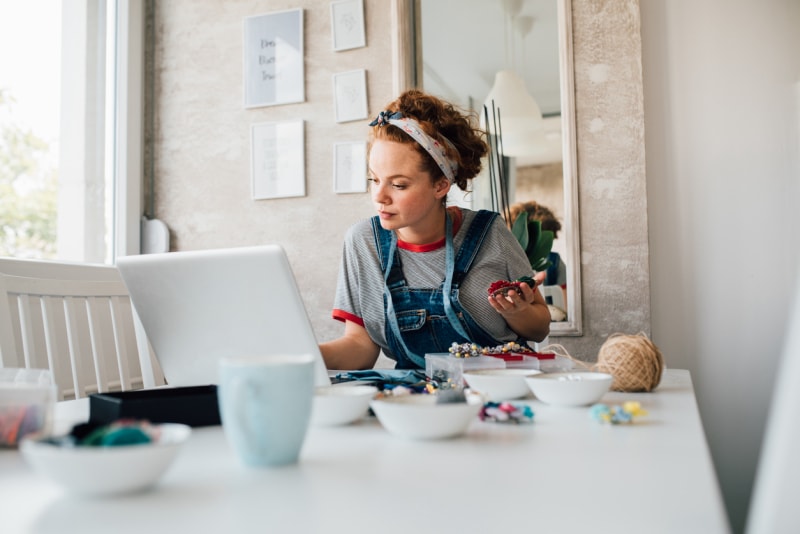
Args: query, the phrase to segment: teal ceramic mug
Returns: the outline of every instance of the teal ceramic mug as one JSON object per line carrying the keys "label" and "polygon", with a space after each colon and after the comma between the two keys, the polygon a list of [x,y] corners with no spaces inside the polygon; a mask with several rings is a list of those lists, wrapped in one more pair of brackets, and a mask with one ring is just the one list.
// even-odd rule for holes
{"label": "teal ceramic mug", "polygon": [[297,463],[309,424],[314,390],[314,369],[315,361],[312,355],[281,355],[226,357],[220,361],[220,378],[218,386],[218,399],[223,430],[229,443],[246,466],[263,467],[287,465]]}

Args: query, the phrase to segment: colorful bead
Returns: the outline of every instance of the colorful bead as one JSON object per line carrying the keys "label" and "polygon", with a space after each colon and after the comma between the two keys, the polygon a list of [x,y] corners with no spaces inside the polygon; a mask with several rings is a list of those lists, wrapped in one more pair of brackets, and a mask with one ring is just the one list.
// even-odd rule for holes
{"label": "colorful bead", "polygon": [[457,358],[465,358],[477,356],[480,354],[480,348],[477,344],[473,343],[464,343],[460,344],[454,341],[449,348],[448,351],[452,354]]}
{"label": "colorful bead", "polygon": [[647,415],[647,411],[641,408],[640,403],[633,401],[629,401],[620,406],[610,406],[600,403],[593,405],[590,409],[590,416],[594,419],[602,423],[619,424],[624,424],[631,423],[634,417],[643,416]]}
{"label": "colorful bead", "polygon": [[479,416],[482,421],[518,424],[533,421],[534,413],[529,405],[518,405],[507,402],[486,402],[482,408]]}
{"label": "colorful bead", "polygon": [[448,350],[452,355],[458,358],[465,358],[483,355],[515,353],[527,353],[532,354],[535,352],[528,347],[524,347],[516,342],[509,342],[492,347],[482,347],[475,343],[461,343],[453,342]]}

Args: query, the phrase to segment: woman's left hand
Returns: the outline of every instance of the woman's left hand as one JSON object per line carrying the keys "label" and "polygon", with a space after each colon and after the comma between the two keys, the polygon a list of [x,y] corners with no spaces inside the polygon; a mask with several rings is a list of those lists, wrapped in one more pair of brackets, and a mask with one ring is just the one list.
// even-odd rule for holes
{"label": "woman's left hand", "polygon": [[488,297],[490,305],[499,313],[505,317],[507,317],[527,310],[530,305],[534,302],[535,296],[535,291],[527,284],[523,282],[520,286],[520,291],[510,290],[504,295],[500,293]]}
{"label": "woman's left hand", "polygon": [[520,291],[510,290],[505,296],[501,293],[489,296],[488,300],[491,306],[499,313],[507,318],[520,313],[528,313],[530,305],[536,302],[536,298],[537,292],[534,288],[542,283],[546,273],[542,272],[534,276],[535,285],[532,287],[526,283],[520,284]]}
{"label": "woman's left hand", "polygon": [[520,284],[520,291],[510,290],[507,295],[488,296],[489,303],[505,320],[509,326],[518,336],[530,340],[540,342],[549,335],[551,317],[546,303],[541,293],[534,288],[544,281],[545,273],[539,273],[534,277],[535,283],[533,287],[525,283]]}

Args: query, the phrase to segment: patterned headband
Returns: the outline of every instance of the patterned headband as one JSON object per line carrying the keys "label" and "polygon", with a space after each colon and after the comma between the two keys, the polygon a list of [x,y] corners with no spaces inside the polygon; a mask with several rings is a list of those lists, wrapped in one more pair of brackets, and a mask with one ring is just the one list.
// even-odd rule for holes
{"label": "patterned headband", "polygon": [[[392,113],[385,111],[381,111],[375,119],[368,126],[382,126],[385,124],[391,124],[403,130],[428,152],[451,183],[454,183],[458,168],[457,162],[447,156],[445,148],[441,143],[424,132],[418,122],[411,118],[403,117],[401,112]],[[442,138],[446,144],[455,150],[454,145],[442,135]]]}

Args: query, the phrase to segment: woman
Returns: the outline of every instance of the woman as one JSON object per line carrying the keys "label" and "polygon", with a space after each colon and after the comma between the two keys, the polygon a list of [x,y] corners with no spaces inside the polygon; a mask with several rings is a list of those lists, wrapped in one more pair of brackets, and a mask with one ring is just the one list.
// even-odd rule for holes
{"label": "woman", "polygon": [[[525,282],[506,295],[487,296],[487,289],[495,280],[513,280],[534,274],[524,253],[497,213],[446,207],[446,195],[454,183],[466,191],[470,180],[478,174],[487,148],[482,131],[476,129],[471,120],[452,105],[417,90],[404,92],[370,123],[369,174],[371,196],[378,214],[351,227],[346,236],[333,313],[334,318],[345,321],[344,336],[320,345],[328,369],[369,369],[374,365],[381,351],[396,362],[397,369],[425,369],[425,353],[446,352],[452,343],[474,342],[482,346],[493,346],[510,341],[543,340],[549,333],[550,315],[541,294]],[[539,284],[544,273],[536,275]]]}

